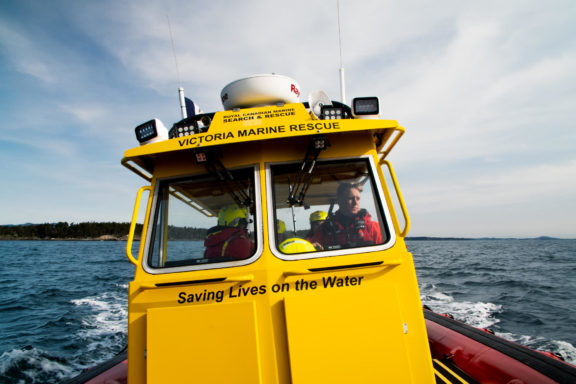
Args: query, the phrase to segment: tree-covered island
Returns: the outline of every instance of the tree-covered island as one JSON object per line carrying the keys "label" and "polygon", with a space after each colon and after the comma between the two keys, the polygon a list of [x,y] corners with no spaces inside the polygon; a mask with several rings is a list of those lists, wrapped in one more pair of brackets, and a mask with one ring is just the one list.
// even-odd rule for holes
{"label": "tree-covered island", "polygon": [[[130,229],[130,223],[104,222],[102,223],[94,222],[72,223],[64,222],[56,223],[33,224],[15,225],[0,225],[0,240],[126,240]],[[204,240],[207,229],[203,228],[177,227],[169,226],[169,233],[170,237],[176,240]],[[142,224],[137,224],[134,236],[138,239],[142,230]]]}

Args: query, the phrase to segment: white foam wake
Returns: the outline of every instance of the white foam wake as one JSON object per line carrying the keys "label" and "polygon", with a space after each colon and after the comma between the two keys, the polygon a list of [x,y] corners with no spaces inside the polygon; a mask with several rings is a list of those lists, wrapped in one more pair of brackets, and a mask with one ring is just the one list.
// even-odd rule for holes
{"label": "white foam wake", "polygon": [[[457,301],[451,296],[438,290],[437,286],[433,284],[425,283],[420,288],[422,304],[431,308],[434,312],[452,315],[454,318],[467,324],[479,328],[489,328],[501,321],[494,316],[502,312],[502,306],[492,303],[461,301]],[[544,351],[549,351],[560,354],[567,362],[576,365],[576,348],[572,344],[565,341],[553,340],[549,340],[542,337],[536,337],[503,332],[495,332],[496,335],[505,339],[528,347],[534,349]]]}
{"label": "white foam wake", "polygon": [[[40,350],[32,347],[21,348],[5,352],[0,355],[0,383],[2,379],[7,377],[8,372],[11,372],[10,377],[16,383],[33,383],[44,382],[49,378],[56,378],[60,380],[67,378],[73,373],[73,369],[69,366],[64,365],[55,358]],[[13,377],[15,367],[17,367],[17,377]]]}
{"label": "white foam wake", "polygon": [[493,316],[502,311],[502,306],[492,303],[461,301],[457,301],[451,296],[439,291],[434,284],[424,284],[420,287],[421,293],[421,298],[422,304],[427,306],[437,313],[450,314],[456,319],[478,328],[489,328],[500,321]]}
{"label": "white foam wake", "polygon": [[112,336],[121,333],[125,334],[127,331],[127,299],[115,293],[107,292],[100,295],[73,300],[72,303],[79,306],[87,306],[91,309],[90,313],[82,318],[82,323],[83,327],[79,332],[78,336],[86,339],[89,341],[101,342],[102,337]]}

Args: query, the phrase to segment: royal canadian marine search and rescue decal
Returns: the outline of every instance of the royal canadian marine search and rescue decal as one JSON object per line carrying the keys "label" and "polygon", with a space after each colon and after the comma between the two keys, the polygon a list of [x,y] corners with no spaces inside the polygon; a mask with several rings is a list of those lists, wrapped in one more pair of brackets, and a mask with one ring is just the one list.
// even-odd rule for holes
{"label": "royal canadian marine search and rescue decal", "polygon": [[219,303],[226,299],[263,295],[269,292],[278,293],[290,292],[291,290],[302,291],[316,290],[318,288],[335,288],[356,286],[360,286],[365,276],[348,276],[342,277],[328,276],[318,280],[308,280],[300,279],[292,283],[275,284],[270,287],[264,284],[260,285],[245,286],[241,285],[231,287],[227,290],[217,290],[209,291],[205,288],[203,291],[191,292],[183,291],[179,292],[177,302],[180,304],[188,303],[215,302]]}
{"label": "royal canadian marine search and rescue decal", "polygon": [[253,120],[259,120],[271,118],[275,118],[295,116],[296,112],[294,108],[284,108],[280,109],[257,111],[252,111],[240,112],[225,114],[223,117],[223,123],[233,123],[246,121]]}

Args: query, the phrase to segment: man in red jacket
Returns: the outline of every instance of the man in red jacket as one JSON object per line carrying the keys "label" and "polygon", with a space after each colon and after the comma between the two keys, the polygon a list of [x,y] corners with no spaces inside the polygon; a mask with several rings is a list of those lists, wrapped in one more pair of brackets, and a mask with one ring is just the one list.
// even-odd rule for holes
{"label": "man in red jacket", "polygon": [[360,202],[361,188],[359,185],[350,183],[341,183],[337,192],[337,202],[339,207],[338,211],[327,220],[313,236],[310,240],[315,246],[325,250],[380,244],[383,242],[382,235],[378,222],[371,220],[371,217],[365,209],[360,209]]}
{"label": "man in red jacket", "polygon": [[240,260],[249,258],[254,253],[254,243],[248,238],[247,227],[247,209],[234,204],[221,208],[218,215],[218,225],[208,230],[204,244],[206,248],[204,254],[204,258],[222,261],[233,260]]}

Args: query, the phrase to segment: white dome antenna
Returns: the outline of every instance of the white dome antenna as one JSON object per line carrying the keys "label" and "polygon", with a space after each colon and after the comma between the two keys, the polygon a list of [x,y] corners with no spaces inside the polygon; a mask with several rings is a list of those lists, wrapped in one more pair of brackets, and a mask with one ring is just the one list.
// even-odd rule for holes
{"label": "white dome antenna", "polygon": [[221,98],[223,105],[226,110],[231,110],[235,108],[246,108],[299,102],[300,92],[300,87],[296,81],[288,77],[274,74],[261,74],[252,76],[235,81],[225,86],[221,92]]}

